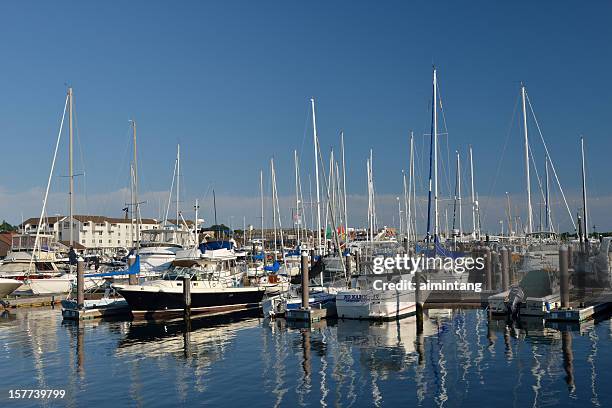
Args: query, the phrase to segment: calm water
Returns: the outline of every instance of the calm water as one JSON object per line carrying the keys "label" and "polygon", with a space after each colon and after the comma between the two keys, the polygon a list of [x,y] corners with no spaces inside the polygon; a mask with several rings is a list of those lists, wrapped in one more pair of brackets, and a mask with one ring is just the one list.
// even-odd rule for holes
{"label": "calm water", "polygon": [[[432,311],[424,324],[424,334],[417,336],[415,321],[410,319],[383,324],[349,321],[323,323],[309,330],[290,327],[282,320],[271,322],[253,316],[221,320],[194,320],[189,331],[183,324],[142,324],[126,322],[90,322],[77,326],[63,323],[59,309],[31,309],[5,312],[0,319],[0,406],[144,406],[247,406],[252,407],[293,406],[463,406],[532,407],[547,406],[612,406],[612,326],[609,320],[584,325],[565,332],[543,327],[539,320],[523,322],[523,328],[507,327],[503,321],[488,321],[486,312],[480,310]],[[7,391],[11,389],[51,388],[67,390],[65,400],[27,401],[9,400]]]}

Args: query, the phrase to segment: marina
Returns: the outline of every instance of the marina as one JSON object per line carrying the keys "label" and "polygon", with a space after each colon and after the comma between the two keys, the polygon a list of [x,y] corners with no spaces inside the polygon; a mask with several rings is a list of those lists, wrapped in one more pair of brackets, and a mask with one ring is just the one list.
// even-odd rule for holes
{"label": "marina", "polygon": [[612,187],[608,167],[612,142],[606,122],[612,102],[612,54],[608,54],[612,4],[577,4],[434,2],[255,2],[141,1],[90,4],[65,0],[59,2],[5,3],[0,14],[4,56],[0,71],[0,126],[3,150],[0,196],[0,407],[397,407],[612,407],[612,264]]}

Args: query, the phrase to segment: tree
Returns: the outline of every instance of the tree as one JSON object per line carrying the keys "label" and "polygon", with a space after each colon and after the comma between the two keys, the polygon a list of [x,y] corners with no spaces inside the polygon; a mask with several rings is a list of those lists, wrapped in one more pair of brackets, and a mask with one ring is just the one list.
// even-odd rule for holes
{"label": "tree", "polygon": [[9,232],[16,231],[17,229],[17,227],[10,224],[3,220],[1,224],[0,225],[0,232]]}

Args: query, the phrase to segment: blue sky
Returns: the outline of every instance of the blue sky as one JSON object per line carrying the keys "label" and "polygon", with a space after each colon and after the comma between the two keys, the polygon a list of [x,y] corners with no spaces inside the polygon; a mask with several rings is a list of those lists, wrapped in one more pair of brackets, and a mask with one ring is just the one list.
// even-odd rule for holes
{"label": "blue sky", "polygon": [[[205,218],[210,218],[210,188],[217,190],[220,216],[256,222],[257,209],[238,205],[258,195],[258,173],[275,156],[280,196],[293,194],[293,149],[299,149],[304,180],[313,171],[309,98],[317,99],[317,121],[323,151],[338,145],[338,133],[343,128],[347,142],[348,192],[357,200],[365,194],[365,160],[370,148],[374,149],[376,189],[384,203],[401,190],[401,169],[407,167],[409,131],[413,129],[419,144],[429,131],[432,63],[437,65],[447,124],[450,154],[474,144],[477,191],[493,203],[508,190],[520,212],[525,212],[522,196],[525,187],[518,117],[509,133],[520,82],[524,80],[561,180],[575,212],[579,190],[578,135],[586,136],[594,223],[612,230],[607,210],[612,192],[607,166],[612,144],[607,120],[612,102],[610,4],[555,2],[386,2],[359,1],[317,2],[169,2],[61,2],[1,3],[0,24],[2,67],[0,71],[0,130],[3,142],[5,172],[0,182],[0,216],[14,222],[38,213],[68,82],[74,87],[79,133],[76,168],[87,175],[77,179],[77,191],[89,200],[77,210],[118,215],[124,202],[104,200],[128,186],[129,117],[138,121],[142,192],[158,193],[143,211],[157,217],[171,180],[176,143],[182,143],[184,207],[200,196]],[[67,146],[64,142],[52,190],[57,195],[48,212],[65,212]],[[389,224],[395,215],[393,199],[381,207],[379,217]],[[542,172],[543,153],[532,124],[534,154]],[[499,205],[489,204],[487,225],[497,225]],[[358,208],[351,217],[365,224],[365,210]],[[570,225],[559,209],[558,225]],[[499,177],[495,176],[507,140]]]}

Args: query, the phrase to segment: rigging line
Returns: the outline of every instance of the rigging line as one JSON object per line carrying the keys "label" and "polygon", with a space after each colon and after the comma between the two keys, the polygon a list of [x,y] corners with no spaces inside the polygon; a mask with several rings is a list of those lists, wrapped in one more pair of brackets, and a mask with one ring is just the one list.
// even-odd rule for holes
{"label": "rigging line", "polygon": [[49,175],[44,197],[43,204],[40,215],[33,249],[32,254],[28,267],[28,274],[31,270],[33,262],[39,242],[40,234],[42,228],[43,220],[46,211],[46,207],[48,195],[50,187],[52,180],[54,170],[62,132],[67,108],[68,107],[69,95],[67,95],[61,121],[53,157],[51,168]]}
{"label": "rigging line", "polygon": [[[423,207],[420,202],[420,200],[416,200],[415,206],[418,207],[419,212],[421,219],[421,220],[425,220],[425,216]],[[420,184],[421,189],[423,188],[422,173],[419,168],[419,167],[415,165],[414,168],[414,172],[413,176],[414,178],[417,172],[418,172],[419,179],[421,186]],[[414,150],[415,158],[415,162],[418,163],[418,153],[417,149]],[[417,193],[413,191],[413,195]],[[415,218],[416,218],[416,214],[415,213]]]}
{"label": "rigging line", "polygon": [[538,184],[541,195],[542,201],[543,202],[546,200],[544,192],[544,188],[541,179],[539,175],[531,146],[529,146],[529,155],[534,168],[534,170]]}
{"label": "rigging line", "polygon": [[[164,227],[167,223],[172,199],[174,188],[174,183],[175,181],[178,162],[178,157],[174,162],[174,167],[170,190],[168,198],[167,203],[165,214],[163,221],[163,222]],[[177,223],[178,225],[178,221],[177,219]]]}
{"label": "rigging line", "polygon": [[500,158],[496,169],[495,176],[493,180],[488,194],[486,200],[483,204],[479,209],[479,211],[484,219],[486,218],[487,212],[490,207],[490,201],[492,197],[496,184],[498,180],[501,169],[511,134],[513,128],[519,101],[520,95],[517,95],[512,115],[507,127],[506,137]]}
{"label": "rigging line", "polygon": [[438,98],[442,120],[445,132],[443,133],[438,133],[438,136],[446,136],[447,167],[444,167],[444,174],[446,178],[448,192],[450,197],[451,188],[450,181],[450,157],[449,140],[449,136],[445,113],[442,102],[442,93],[441,95],[439,80],[437,83]]}
{"label": "rigging line", "polygon": [[[116,175],[114,179],[115,181],[114,185],[113,190],[116,191],[120,189],[120,185],[122,185],[121,190],[123,193],[123,197],[124,202],[127,202],[126,195],[130,192],[123,188],[125,185],[125,179],[120,174],[127,174],[123,165],[126,161],[126,160],[131,143],[129,142],[125,144],[125,148],[120,162],[122,165],[117,166],[117,171]],[[107,197],[104,203],[104,212],[107,213],[108,212],[109,202]],[[125,140],[127,140],[127,136],[130,131],[129,125],[124,136]],[[128,185],[130,185],[131,175],[128,179]]]}
{"label": "rigging line", "polygon": [[576,225],[574,220],[565,195],[558,176],[553,162],[552,157],[549,152],[546,144],[538,121],[534,111],[528,95],[526,91],[525,92],[526,98],[527,100],[537,128],[542,142],[544,146],[550,164],[554,175],[561,193],[570,219],[575,230],[576,229]]}

